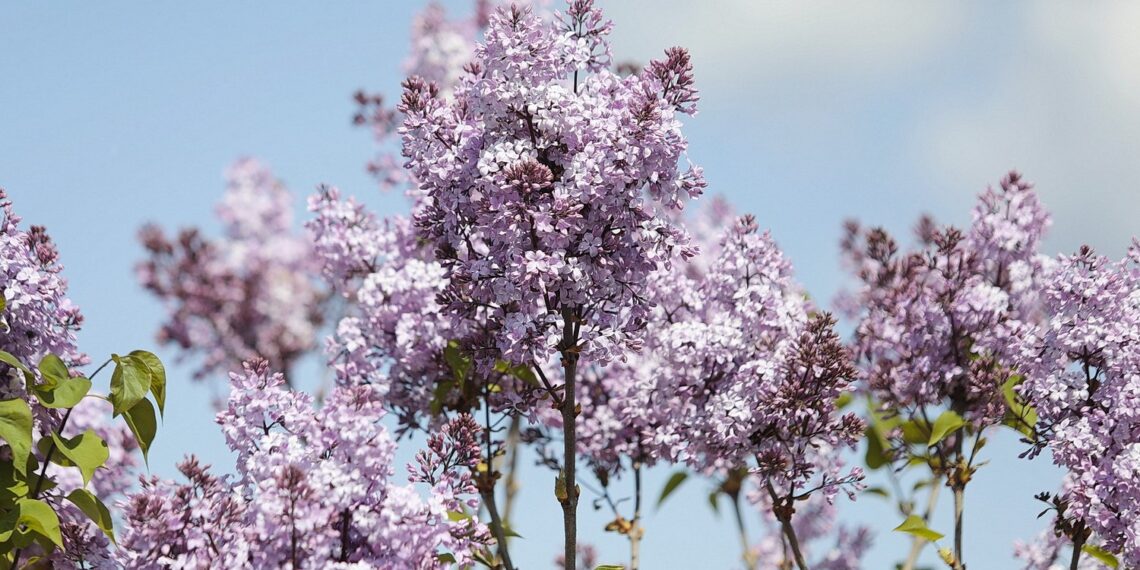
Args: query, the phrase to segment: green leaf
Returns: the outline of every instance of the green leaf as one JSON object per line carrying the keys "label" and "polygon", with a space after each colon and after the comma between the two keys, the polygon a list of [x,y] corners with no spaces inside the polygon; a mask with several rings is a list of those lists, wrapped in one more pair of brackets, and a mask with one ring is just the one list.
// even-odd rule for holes
{"label": "green leaf", "polygon": [[919,444],[927,444],[931,434],[931,427],[928,423],[921,419],[916,418],[905,422],[901,424],[903,439],[906,443],[914,445]]}
{"label": "green leaf", "polygon": [[48,354],[42,358],[39,363],[38,367],[44,379],[51,383],[61,382],[70,378],[70,373],[65,363],[57,356],[53,354]]}
{"label": "green leaf", "polygon": [[881,434],[874,423],[870,423],[866,429],[867,447],[865,455],[865,463],[868,468],[872,470],[876,470],[890,463],[890,459],[886,453],[887,444],[885,436]]}
{"label": "green leaf", "polygon": [[530,367],[524,364],[513,364],[506,361],[498,360],[495,365],[496,372],[510,375],[536,387],[541,387],[541,383]]}
{"label": "green leaf", "polygon": [[66,379],[50,385],[38,385],[33,387],[33,391],[41,405],[48,408],[71,408],[78,404],[88,393],[92,386],[91,380],[79,377]]}
{"label": "green leaf", "polygon": [[708,502],[712,510],[718,517],[720,513],[719,508],[719,499],[720,491],[714,491],[709,494],[708,498]]}
{"label": "green leaf", "polygon": [[443,380],[438,382],[433,391],[433,397],[430,403],[430,409],[433,416],[438,416],[442,411],[447,396],[454,387],[454,381],[450,380]]}
{"label": "green leaf", "polygon": [[453,554],[449,553],[441,553],[437,555],[437,560],[444,563],[453,564],[457,563],[457,561]]}
{"label": "green leaf", "polygon": [[19,518],[18,523],[26,526],[31,530],[46,538],[59,547],[63,546],[59,520],[55,512],[48,504],[41,500],[24,498],[18,501]]}
{"label": "green leaf", "polygon": [[151,387],[151,373],[144,363],[130,356],[124,357],[113,356],[116,365],[111,382],[111,392],[110,399],[113,405],[113,411],[116,416],[131,409],[143,399]]}
{"label": "green leaf", "polygon": [[522,535],[513,530],[509,524],[504,520],[502,525],[505,536],[509,537],[518,538],[524,538]]}
{"label": "green leaf", "polygon": [[942,539],[944,535],[928,528],[925,521],[919,515],[909,515],[905,521],[893,530],[897,532],[902,532],[923,538],[932,542]]}
{"label": "green leaf", "polygon": [[64,439],[56,434],[52,434],[58,452],[72,465],[78,467],[82,475],[84,487],[89,482],[95,471],[105,463],[109,457],[109,451],[107,443],[92,429],[88,429],[83,433],[69,439]]}
{"label": "green leaf", "polygon": [[471,368],[471,359],[467,356],[463,354],[457,341],[449,341],[443,352],[445,361],[451,369],[455,379],[461,387]]}
{"label": "green leaf", "polygon": [[874,495],[884,498],[889,498],[890,496],[889,492],[882,487],[869,487],[862,491],[863,494]]}
{"label": "green leaf", "polygon": [[657,502],[658,509],[663,503],[681,484],[685,482],[688,477],[688,473],[684,471],[677,471],[670,476],[662,490]]}
{"label": "green leaf", "polygon": [[166,374],[164,366],[160,359],[154,354],[148,351],[136,350],[130,353],[130,355],[144,364],[147,368],[150,374],[151,383],[150,390],[154,394],[160,415],[164,415],[164,410],[166,391]]}
{"label": "green leaf", "polygon": [[28,459],[31,453],[32,439],[32,415],[29,406],[23,399],[16,398],[0,401],[0,436],[11,447],[16,470],[22,475],[26,475]]}
{"label": "green leaf", "polygon": [[625,567],[622,565],[610,565],[601,565],[596,567],[595,570],[625,570]]}
{"label": "green leaf", "polygon": [[837,410],[841,410],[847,407],[854,399],[854,395],[850,392],[844,392],[836,399],[835,406]]}
{"label": "green leaf", "polygon": [[928,441],[928,446],[933,446],[941,441],[948,435],[960,429],[966,425],[966,421],[958,414],[951,410],[947,410],[938,417],[933,424],[930,437]]}
{"label": "green leaf", "polygon": [[66,498],[81,510],[108,537],[111,541],[117,545],[113,529],[113,522],[108,509],[97,496],[84,489],[76,489],[69,494]]}
{"label": "green leaf", "polygon": [[1032,440],[1037,436],[1035,428],[1038,418],[1035,408],[1028,404],[1014,389],[1024,381],[1024,377],[1019,375],[1011,375],[1002,386],[1003,395],[1007,405],[1007,411],[1001,423],[1021,433]]}
{"label": "green leaf", "polygon": [[30,386],[34,383],[35,378],[34,375],[29,368],[19,361],[16,357],[5,351],[0,351],[0,362],[3,362],[19,370],[23,373],[27,385]]}
{"label": "green leaf", "polygon": [[1119,561],[1113,554],[1097,546],[1087,544],[1082,547],[1082,551],[1110,568],[1115,569],[1119,567]]}
{"label": "green leaf", "polygon": [[154,408],[150,401],[144,398],[138,401],[134,406],[123,414],[124,418],[139,444],[144,457],[144,461],[148,461],[148,452],[157,432],[157,423]]}

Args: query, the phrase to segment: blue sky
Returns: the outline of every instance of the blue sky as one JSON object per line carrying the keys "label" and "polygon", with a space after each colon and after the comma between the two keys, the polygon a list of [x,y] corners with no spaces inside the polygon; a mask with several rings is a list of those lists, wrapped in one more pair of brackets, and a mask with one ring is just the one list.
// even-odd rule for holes
{"label": "blue sky", "polygon": [[[599,0],[615,23],[616,57],[644,60],[675,44],[691,48],[702,93],[701,113],[688,122],[692,159],[704,166],[712,188],[768,226],[796,264],[798,276],[818,299],[829,300],[843,282],[836,247],[842,220],[851,216],[904,234],[922,211],[949,222],[967,222],[972,196],[1015,166],[1036,182],[1056,221],[1047,248],[1061,253],[1087,242],[1105,253],[1121,254],[1140,223],[1140,39],[1136,4],[825,2]],[[74,297],[88,318],[81,346],[95,356],[150,345],[163,311],[137,287],[131,268],[141,253],[133,238],[140,224],[154,220],[169,228],[193,224],[216,230],[211,211],[222,190],[221,170],[239,155],[264,158],[301,199],[319,183],[335,184],[387,214],[405,208],[399,196],[382,196],[363,169],[373,150],[368,132],[351,127],[351,93],[361,86],[397,94],[409,23],[420,2],[203,2],[172,4],[110,2],[6,3],[0,10],[0,179],[28,223],[46,224],[60,246]],[[967,499],[967,556],[973,569],[1010,568],[1011,542],[1039,531],[1033,493],[1054,488],[1059,478],[1044,458],[1031,462],[1016,459],[1017,439],[1002,434],[986,451],[994,463],[983,469]],[[731,524],[710,514],[702,485],[690,481],[647,525],[645,565],[649,568],[732,568],[739,553]],[[189,385],[189,366],[171,366],[170,407],[151,459],[154,472],[170,476],[174,462],[191,451],[222,467],[230,464],[203,388]],[[545,568],[559,548],[560,519],[549,488],[553,475],[534,469],[523,499],[516,558],[526,568]],[[886,532],[899,517],[880,501],[870,496],[843,508],[844,517],[883,529],[866,567],[883,568],[903,556],[905,541]],[[600,532],[605,514],[586,514],[582,532],[614,562],[624,559],[624,539]],[[669,473],[661,469],[650,478],[649,489],[658,489]],[[948,530],[948,508],[935,526]]]}

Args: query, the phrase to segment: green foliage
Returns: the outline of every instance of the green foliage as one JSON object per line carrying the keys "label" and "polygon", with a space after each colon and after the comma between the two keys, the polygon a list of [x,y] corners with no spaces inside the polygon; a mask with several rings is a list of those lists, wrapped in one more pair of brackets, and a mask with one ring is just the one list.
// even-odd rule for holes
{"label": "green foliage", "polygon": [[48,408],[64,409],[76,406],[89,392],[92,386],[92,382],[86,378],[78,377],[65,379],[54,383],[45,383],[33,386],[32,391],[41,405]]}
{"label": "green foliage", "polygon": [[1082,548],[1082,552],[1092,557],[1109,568],[1114,569],[1119,568],[1119,562],[1113,554],[1095,545],[1086,544]]}
{"label": "green foliage", "polygon": [[88,484],[95,471],[105,463],[109,457],[109,451],[107,443],[92,429],[87,429],[85,432],[69,439],[65,439],[53,432],[52,437],[57,453],[52,455],[52,461],[65,466],[75,466],[80,470],[84,485]]}
{"label": "green foliage", "polygon": [[521,364],[514,364],[501,360],[496,362],[495,370],[500,373],[510,374],[510,375],[536,387],[541,387],[540,381],[529,366]]}
{"label": "green foliage", "polygon": [[31,451],[32,443],[32,414],[28,405],[24,400],[16,398],[0,401],[0,436],[11,448],[16,470],[22,474],[26,474],[26,468]]}
{"label": "green foliage", "polygon": [[923,518],[917,515],[910,515],[897,527],[893,530],[897,532],[901,532],[917,536],[932,542],[942,539],[944,535],[928,528],[926,523]]}
{"label": "green foliage", "polygon": [[83,512],[112,542],[117,544],[113,530],[113,522],[109,510],[98,497],[85,489],[76,489],[69,494],[66,498]]}
{"label": "green foliage", "polygon": [[684,471],[677,471],[670,476],[662,490],[657,502],[658,509],[664,502],[680,485],[686,481],[688,477],[688,473]]}
{"label": "green foliage", "polygon": [[136,438],[144,457],[144,461],[148,461],[148,453],[151,445],[157,433],[157,424],[154,407],[148,399],[141,399],[129,410],[123,416],[129,428]]}
{"label": "green foliage", "polygon": [[[107,442],[92,429],[68,437],[67,423],[75,406],[91,395],[92,380],[73,373],[62,359],[48,354],[38,363],[34,372],[8,352],[0,352],[0,360],[23,374],[28,397],[0,401],[0,438],[11,450],[13,461],[0,464],[0,568],[9,568],[18,557],[24,565],[33,565],[38,555],[20,556],[25,548],[37,543],[45,552],[64,547],[58,516],[52,505],[63,498],[72,503],[114,542],[113,520],[107,506],[87,488],[74,489],[64,497],[44,499],[43,494],[56,490],[56,482],[46,476],[47,462],[79,470],[85,488],[110,455]],[[166,395],[165,369],[158,357],[147,351],[134,351],[126,356],[113,355],[95,374],[113,362],[115,366],[110,383],[109,399],[117,416],[121,415],[139,443],[145,459],[158,430],[154,406],[147,396],[151,393],[162,411]],[[39,454],[33,454],[33,406],[61,410],[59,426],[42,426],[43,434],[35,444]]]}
{"label": "green foliage", "polygon": [[145,398],[151,386],[151,375],[148,367],[142,361],[130,356],[122,357],[113,354],[112,359],[116,364],[111,381],[111,400],[115,415],[121,414],[129,410]]}
{"label": "green foliage", "polygon": [[927,445],[932,446],[936,445],[946,437],[967,425],[967,422],[957,413],[948,409],[938,417],[933,424]]}
{"label": "green foliage", "polygon": [[53,544],[59,547],[63,546],[59,520],[57,515],[50,505],[41,500],[30,498],[24,498],[17,501],[17,533],[20,526],[47,539]]}
{"label": "green foliage", "polygon": [[30,385],[34,384],[34,376],[30,369],[28,368],[16,358],[12,355],[4,351],[0,351],[0,362],[3,362],[21,371],[25,378],[26,384]]}
{"label": "green foliage", "polygon": [[166,397],[166,374],[164,365],[158,357],[152,353],[147,351],[135,350],[128,355],[142,363],[148,370],[150,377],[150,389],[153,395],[159,411],[160,416],[164,414],[165,401]]}
{"label": "green foliage", "polygon": [[1015,388],[1024,381],[1024,377],[1019,375],[1011,375],[1002,386],[1003,395],[1008,408],[1002,420],[1002,424],[1015,430],[1031,440],[1036,440],[1036,425],[1038,417],[1035,409],[1030,405],[1016,392]]}

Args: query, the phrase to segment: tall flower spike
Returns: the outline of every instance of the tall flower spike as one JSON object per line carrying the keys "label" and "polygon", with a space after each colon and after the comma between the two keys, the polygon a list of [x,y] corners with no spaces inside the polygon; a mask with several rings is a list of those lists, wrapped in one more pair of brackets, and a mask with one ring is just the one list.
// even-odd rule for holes
{"label": "tall flower spike", "polygon": [[1089,530],[1102,541],[1101,546],[1119,556],[1122,567],[1140,566],[1140,548],[1135,539],[1140,533],[1140,374],[1140,267],[1135,243],[1127,258],[1114,262],[1084,247],[1077,254],[1060,258],[1048,276],[1041,296],[1047,321],[1032,334],[1017,338],[1025,381],[1017,389],[1037,411],[1036,444],[1031,456],[1048,447],[1055,463],[1069,470],[1068,484],[1058,496],[1061,522],[1069,528]]}
{"label": "tall flower spike", "polygon": [[965,231],[950,227],[940,228],[925,218],[917,225],[921,248],[902,253],[894,240],[881,229],[861,230],[857,224],[849,223],[843,245],[852,272],[862,281],[859,289],[842,304],[857,311],[855,349],[865,365],[871,391],[884,403],[903,412],[925,406],[950,405],[965,418],[991,424],[1000,421],[1005,409],[1000,389],[1015,362],[1009,345],[1038,319],[1036,295],[1047,260],[1036,249],[1050,221],[1029,185],[1015,172],[1005,177],[998,189],[989,189],[979,197],[972,225]]}
{"label": "tall flower spike", "polygon": [[299,357],[316,347],[316,335],[323,319],[323,307],[326,295],[316,284],[317,267],[313,261],[309,243],[293,232],[291,195],[261,163],[247,159],[236,162],[227,172],[228,186],[216,211],[224,226],[225,240],[209,240],[197,229],[184,229],[172,241],[155,225],[144,227],[139,236],[149,256],[136,267],[141,284],[165,303],[170,316],[159,332],[159,341],[176,344],[182,351],[182,358],[202,355],[194,377],[201,379],[240,364],[245,358],[266,357],[279,369],[288,371]]}
{"label": "tall flower spike", "polygon": [[462,447],[450,447],[454,441],[465,441],[470,435],[461,428],[432,448],[449,459],[437,466],[426,500],[412,487],[392,482],[394,443],[378,420],[384,415],[374,390],[366,386],[335,388],[319,411],[313,409],[311,397],[285,388],[282,375],[270,373],[264,360],[230,376],[233,387],[228,408],[217,415],[229,446],[237,455],[237,481],[216,477],[191,458],[179,468],[189,481],[183,485],[152,480],[129,498],[119,562],[129,568],[206,567],[376,568],[448,568],[453,564],[440,555],[447,552],[459,565],[473,564],[475,553],[489,541],[485,528],[473,519],[451,521],[448,512],[473,507],[469,471],[474,466],[450,458],[468,459]]}
{"label": "tall flower spike", "polygon": [[[624,80],[603,69],[568,84],[575,71],[590,66],[582,52],[602,52],[606,29],[588,2],[576,2],[565,15],[583,34],[566,33],[518,6],[496,12],[475,57],[480,72],[458,87],[453,100],[442,99],[424,80],[410,79],[400,109],[407,116],[401,131],[409,169],[429,199],[416,219],[422,235],[433,243],[450,275],[450,311],[460,318],[471,319],[469,307],[480,306],[490,313],[503,357],[514,362],[549,361],[567,314],[579,314],[583,358],[613,360],[629,342],[635,342],[647,307],[641,297],[645,278],[677,251],[688,251],[684,231],[658,211],[682,205],[677,189],[696,196],[704,187],[676,168],[685,147],[673,106],[663,99],[659,79],[648,72]],[[540,177],[519,185],[522,171]],[[646,193],[662,203],[645,200]]]}

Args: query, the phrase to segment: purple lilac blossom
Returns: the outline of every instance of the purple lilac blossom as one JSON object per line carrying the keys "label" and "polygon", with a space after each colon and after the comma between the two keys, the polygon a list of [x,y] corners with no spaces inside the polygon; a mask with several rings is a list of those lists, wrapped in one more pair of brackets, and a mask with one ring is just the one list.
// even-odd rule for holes
{"label": "purple lilac blossom", "polygon": [[1084,247],[1075,255],[1059,257],[1041,294],[1047,319],[1036,332],[1018,339],[1025,381],[1017,389],[1037,411],[1036,444],[1030,455],[1049,448],[1054,462],[1068,470],[1069,482],[1058,496],[1064,509],[1059,515],[1068,526],[1090,530],[1104,548],[1118,555],[1123,568],[1140,566],[1140,242],[1134,241],[1125,260],[1113,261]]}
{"label": "purple lilac blossom", "polygon": [[139,234],[149,256],[136,267],[141,284],[165,303],[169,314],[158,335],[160,342],[176,344],[181,350],[180,358],[202,357],[194,376],[199,379],[239,366],[242,361],[256,357],[268,359],[274,368],[289,373],[295,360],[316,347],[317,332],[323,320],[324,293],[316,283],[317,268],[307,241],[293,230],[292,195],[263,164],[251,159],[240,160],[227,171],[227,189],[216,211],[224,227],[224,239],[210,240],[197,229],[185,229],[171,239],[157,226],[147,225]]}
{"label": "purple lilac blossom", "polygon": [[864,365],[872,395],[892,409],[904,414],[926,406],[948,405],[968,420],[989,423],[1000,421],[1005,409],[1000,388],[1008,376],[1014,359],[1009,344],[1033,326],[1039,317],[1037,295],[1048,260],[1036,252],[1050,221],[1031,186],[1015,171],[981,195],[973,212],[973,222],[965,231],[950,227],[939,228],[927,217],[918,224],[919,249],[901,253],[895,241],[883,229],[862,230],[855,222],[849,223],[843,245],[850,267],[862,285],[840,302],[857,321],[854,348]]}
{"label": "purple lilac blossom", "polygon": [[281,374],[272,374],[264,360],[231,375],[232,390],[227,408],[217,415],[228,445],[236,454],[237,477],[216,477],[190,457],[179,468],[190,482],[183,484],[147,479],[141,492],[128,496],[120,562],[128,568],[377,568],[446,568],[452,565],[439,555],[447,552],[460,564],[472,564],[474,553],[490,541],[485,528],[472,518],[451,520],[449,513],[477,507],[470,475],[479,454],[470,454],[470,441],[477,436],[467,424],[453,428],[430,448],[447,462],[422,461],[427,473],[413,469],[410,480],[430,485],[425,499],[413,486],[394,483],[393,455],[396,444],[379,421],[384,414],[374,389],[367,386],[337,387],[317,411],[309,395],[287,389]]}
{"label": "purple lilac blossom", "polygon": [[698,167],[683,171],[677,167],[686,147],[676,113],[692,111],[696,97],[687,53],[675,48],[640,75],[621,78],[606,70],[610,57],[604,37],[611,27],[586,3],[559,23],[545,22],[525,8],[500,9],[491,16],[485,39],[452,99],[444,98],[437,86],[421,78],[408,79],[399,109],[406,116],[401,130],[407,167],[425,194],[425,205],[415,218],[422,237],[430,242],[449,277],[446,310],[459,320],[486,318],[495,350],[512,363],[546,363],[551,357],[568,321],[579,330],[581,358],[604,362],[617,358],[626,347],[638,347],[648,305],[643,296],[647,276],[680,251],[690,253],[686,233],[660,211],[681,208],[686,197],[699,195],[705,185]]}

